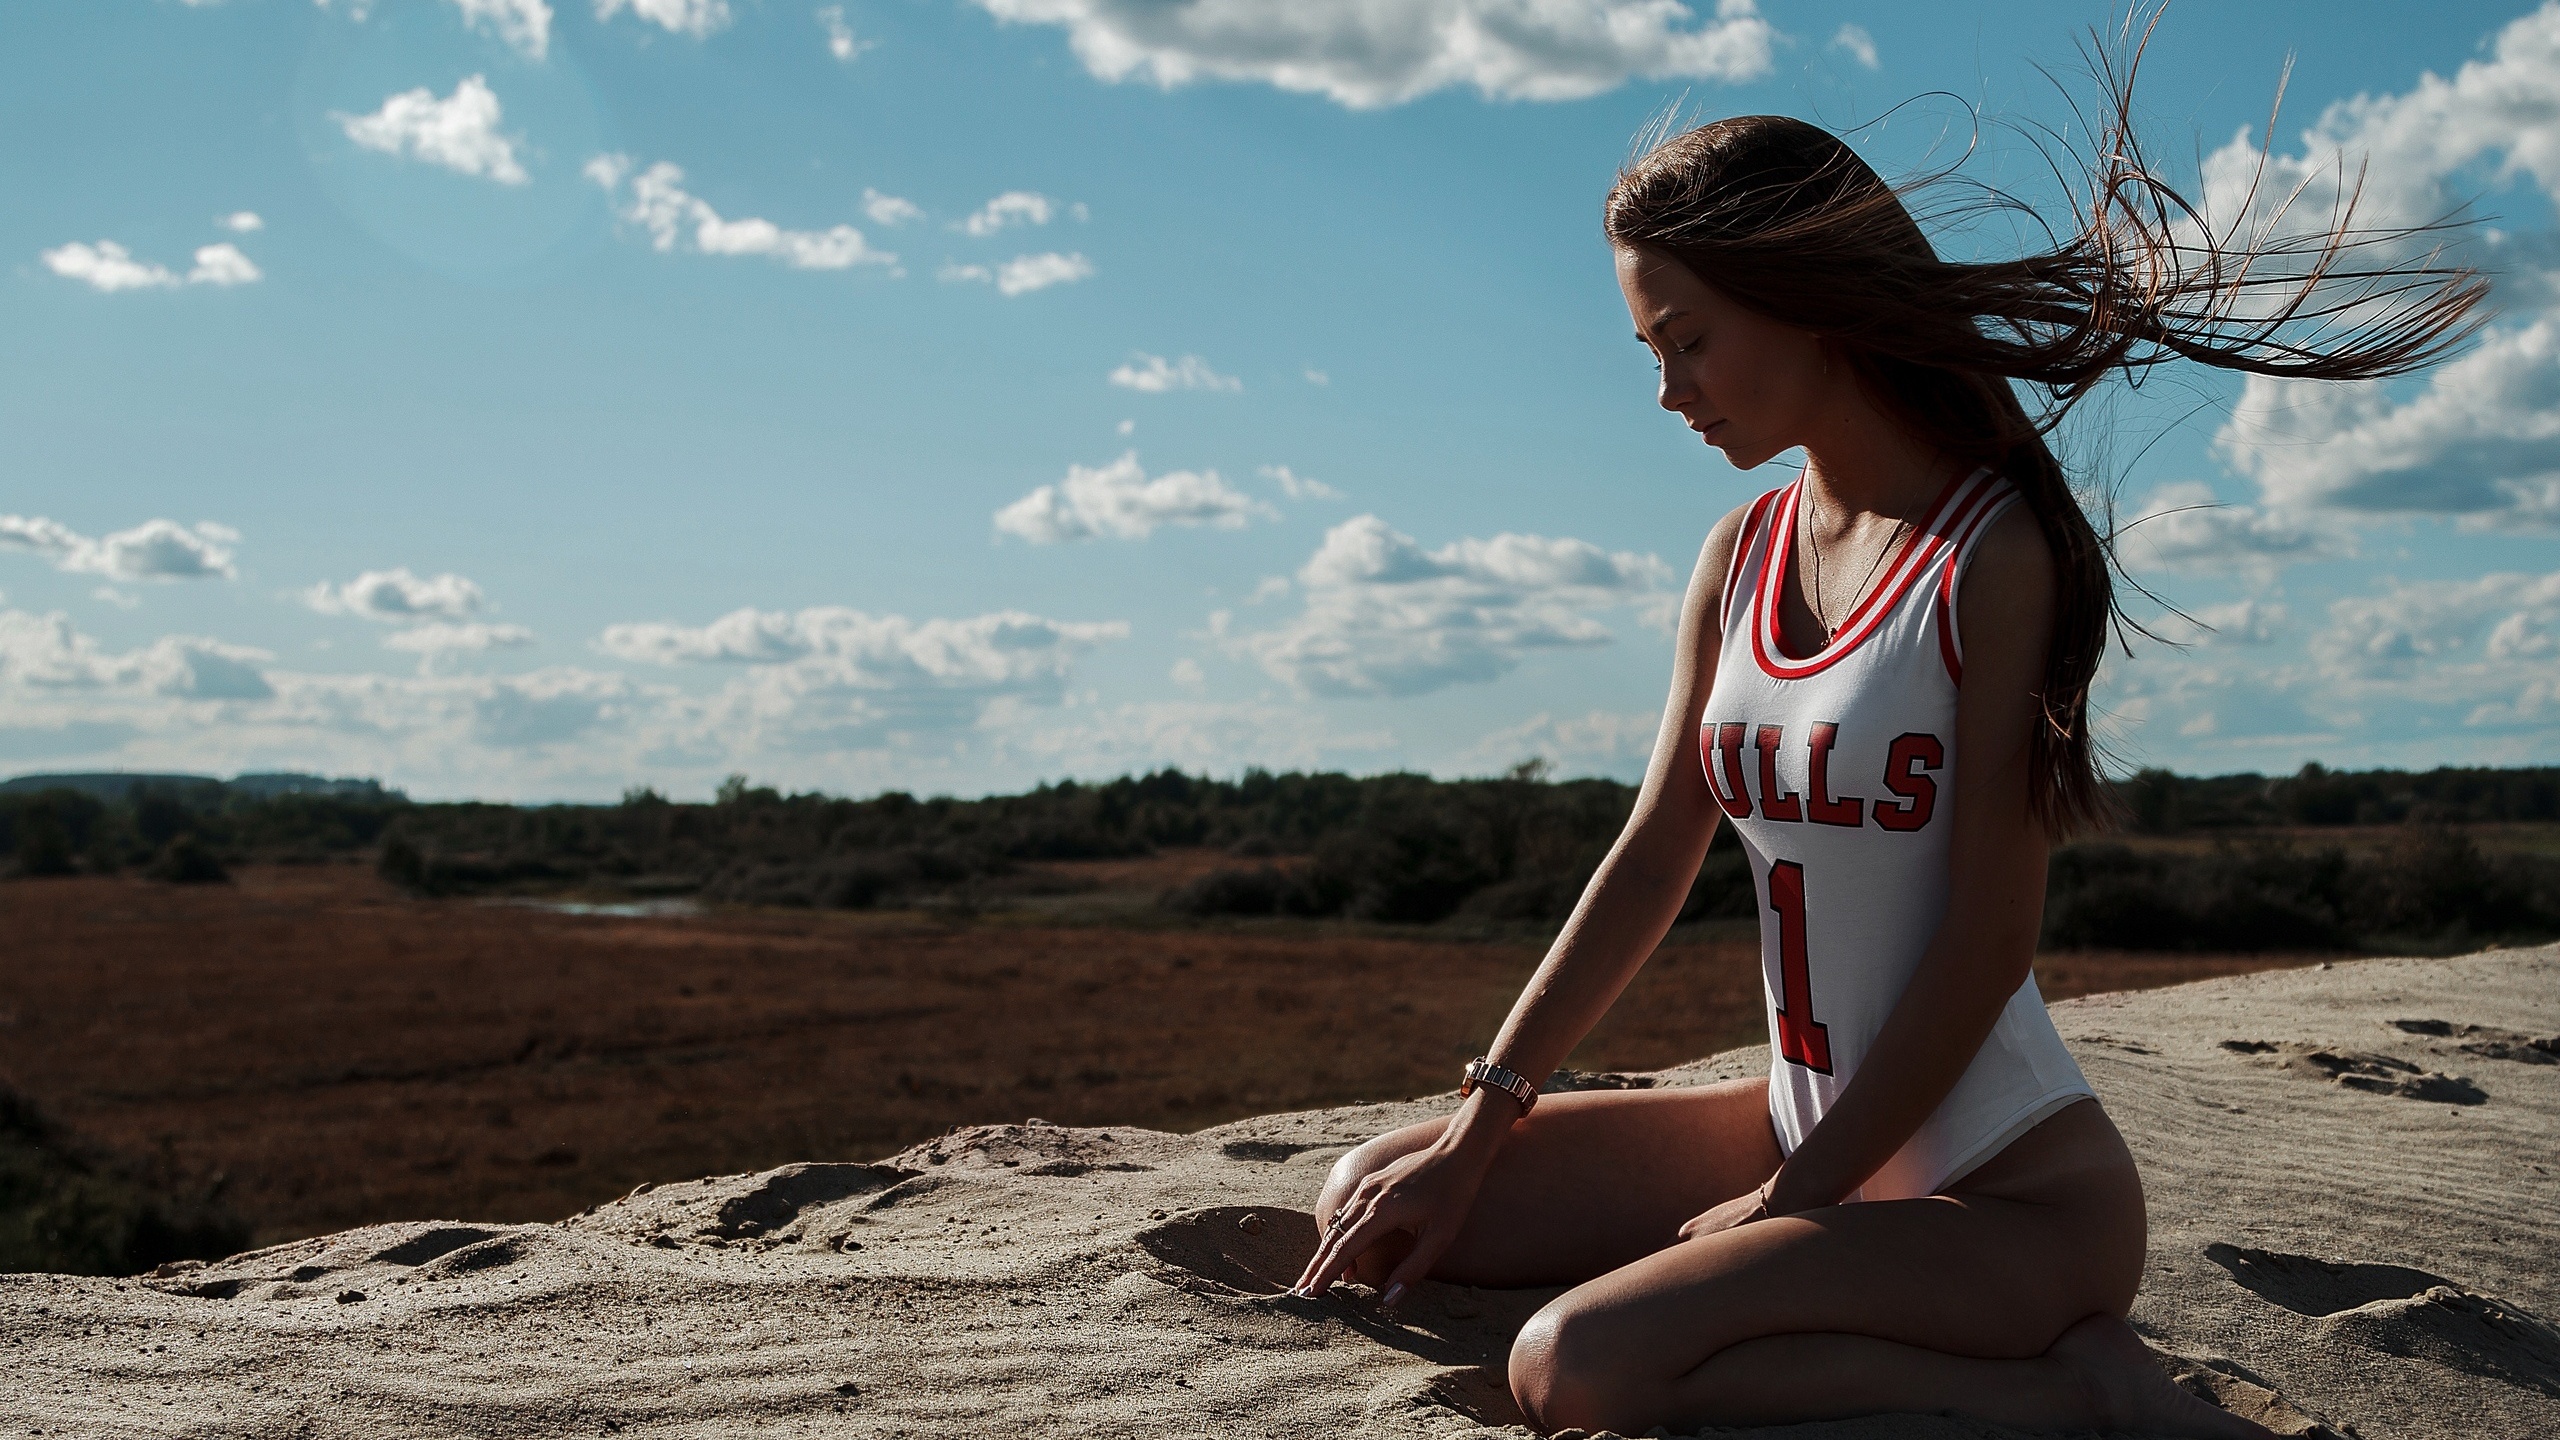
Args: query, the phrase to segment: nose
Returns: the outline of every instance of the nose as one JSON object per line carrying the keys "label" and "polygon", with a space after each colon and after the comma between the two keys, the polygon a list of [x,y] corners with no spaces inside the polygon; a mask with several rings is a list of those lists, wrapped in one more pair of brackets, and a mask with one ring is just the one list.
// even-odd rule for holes
{"label": "nose", "polygon": [[1661,408],[1678,413],[1695,399],[1695,388],[1672,366],[1664,365],[1659,375],[1657,401]]}

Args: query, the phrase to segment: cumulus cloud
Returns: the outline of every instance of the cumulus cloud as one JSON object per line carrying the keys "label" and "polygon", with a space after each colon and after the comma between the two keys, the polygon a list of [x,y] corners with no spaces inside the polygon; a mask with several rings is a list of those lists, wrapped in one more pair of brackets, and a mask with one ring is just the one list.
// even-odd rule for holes
{"label": "cumulus cloud", "polygon": [[842,692],[876,705],[901,692],[937,692],[959,697],[968,706],[1001,693],[1055,695],[1079,653],[1128,634],[1125,622],[1061,622],[1018,611],[1002,611],[964,619],[911,620],[897,615],[876,616],[844,607],[815,607],[793,612],[767,612],[745,607],[699,627],[649,621],[608,626],[597,642],[602,650],[620,659],[664,665],[737,664],[786,673],[767,675],[733,699],[758,706],[769,718],[811,694]]}
{"label": "cumulus cloud", "polygon": [[375,113],[358,116],[335,112],[331,115],[351,141],[364,148],[436,165],[466,176],[484,177],[505,185],[525,185],[530,178],[517,158],[515,140],[498,132],[502,117],[501,103],[480,74],[459,80],[452,95],[439,100],[427,86],[389,96]]}
{"label": "cumulus cloud", "polygon": [[839,62],[850,63],[864,51],[876,47],[879,42],[860,40],[845,18],[842,5],[834,5],[817,9],[815,16],[826,37],[828,52]]}
{"label": "cumulus cloud", "polygon": [[219,218],[216,223],[225,229],[238,233],[252,233],[264,229],[264,220],[253,211],[241,210]]}
{"label": "cumulus cloud", "polygon": [[1046,252],[1019,256],[998,266],[994,283],[1001,294],[1010,297],[1088,278],[1095,272],[1091,263],[1080,253],[1066,254]]}
{"label": "cumulus cloud", "polygon": [[1341,498],[1341,491],[1321,481],[1298,475],[1287,465],[1267,465],[1259,468],[1258,473],[1278,485],[1290,500],[1329,500]]}
{"label": "cumulus cloud", "polygon": [[2489,332],[2472,351],[2438,367],[2420,393],[2400,401],[2375,382],[2325,383],[2247,378],[2241,398],[2214,438],[2217,450],[2235,470],[2254,479],[2271,502],[2374,514],[2427,513],[2456,515],[2477,524],[2560,524],[2560,312],[2546,311],[2520,327]]}
{"label": "cumulus cloud", "polygon": [[61,571],[96,574],[117,580],[235,578],[233,546],[242,538],[236,530],[208,521],[189,528],[167,519],[153,519],[135,527],[93,539],[48,518],[0,514],[0,547],[32,551],[48,559]]}
{"label": "cumulus cloud", "polygon": [[383,648],[419,655],[422,669],[432,669],[438,660],[451,655],[530,646],[536,641],[533,631],[521,625],[507,623],[430,621],[391,633],[382,639]]}
{"label": "cumulus cloud", "polygon": [[262,278],[262,271],[231,243],[218,243],[200,248],[195,252],[195,264],[186,277],[188,284],[210,284],[224,287],[255,282]]}
{"label": "cumulus cloud", "polygon": [[595,0],[595,15],[600,22],[609,21],[627,8],[638,19],[655,24],[668,31],[701,39],[727,26],[733,18],[727,0]]}
{"label": "cumulus cloud", "polygon": [[1671,569],[1654,555],[1605,551],[1582,540],[1505,533],[1488,539],[1464,538],[1430,551],[1373,515],[1361,515],[1334,527],[1295,577],[1304,602],[1300,616],[1272,630],[1232,638],[1230,646],[1303,694],[1334,696],[1408,696],[1507,674],[1535,649],[1605,645],[1613,637],[1592,612],[1658,600],[1675,582]]}
{"label": "cumulus cloud", "polygon": [[484,592],[470,579],[450,572],[423,579],[402,566],[387,570],[369,571],[341,584],[320,583],[303,592],[303,601],[318,613],[353,616],[382,623],[409,624],[425,621],[460,621],[489,608]]}
{"label": "cumulus cloud", "polygon": [[894,266],[898,256],[872,247],[858,229],[841,223],[822,231],[791,230],[761,218],[725,219],[711,205],[683,189],[685,171],[671,162],[659,162],[632,176],[629,156],[616,154],[593,157],[582,172],[610,194],[619,194],[629,175],[628,202],[619,212],[621,218],[648,230],[654,248],[665,253],[686,244],[702,254],[766,256],[798,269],[837,270],[863,264]]}
{"label": "cumulus cloud", "polygon": [[1045,253],[1021,255],[994,268],[977,264],[946,263],[937,273],[937,278],[947,282],[993,283],[1002,295],[1010,297],[1090,277],[1095,272],[1090,262],[1080,254]]}
{"label": "cumulus cloud", "polygon": [[1176,390],[1240,391],[1243,387],[1240,378],[1217,373],[1203,358],[1196,355],[1183,355],[1178,362],[1168,363],[1164,357],[1138,352],[1133,361],[1116,367],[1107,378],[1115,386],[1147,393],[1163,393]]}
{"label": "cumulus cloud", "polygon": [[863,212],[876,224],[893,227],[922,219],[925,213],[921,207],[906,199],[888,194],[866,187],[863,196]]}
{"label": "cumulus cloud", "polygon": [[2412,676],[2432,662],[2471,661],[2504,666],[2528,661],[2533,669],[2548,672],[2550,659],[2560,652],[2560,571],[2539,575],[2500,571],[2473,579],[2403,583],[2389,580],[2379,594],[2345,597],[2330,603],[2327,626],[2313,639],[2313,654],[2334,672],[2349,677]]}
{"label": "cumulus cloud", "polygon": [[1595,709],[1578,716],[1557,716],[1544,711],[1521,723],[1491,732],[1456,757],[1459,765],[1478,772],[1507,768],[1528,759],[1544,760],[1564,774],[1605,774],[1629,776],[1640,773],[1655,743],[1662,720],[1658,712],[1614,712]]}
{"label": "cumulus cloud", "polygon": [[537,61],[546,59],[553,13],[546,0],[452,0],[467,25],[492,34],[527,58]]}
{"label": "cumulus cloud", "polygon": [[50,692],[122,690],[136,694],[192,700],[260,700],[274,694],[260,667],[274,658],[270,653],[198,636],[169,636],[127,653],[112,654],[74,626],[62,611],[40,615],[20,610],[0,610],[0,684]]}
{"label": "cumulus cloud", "polygon": [[1842,52],[1863,67],[1872,70],[1879,68],[1879,56],[1873,37],[1865,28],[1853,23],[1844,23],[1837,30],[1829,43],[1829,48]]}
{"label": "cumulus cloud", "polygon": [[2182,571],[2224,573],[2239,569],[2264,573],[2284,563],[2346,554],[2352,550],[2351,538],[2334,524],[2302,519],[2252,506],[2219,503],[2209,486],[2193,480],[2162,485],[2136,509],[2134,517],[2118,526],[2117,541],[2121,557],[2137,570],[2159,565]]}
{"label": "cumulus cloud", "polygon": [[[2485,333],[2475,350],[2437,368],[2417,394],[2403,395],[2381,384],[2278,380],[2252,375],[2214,443],[2234,470],[2255,479],[2270,502],[2369,514],[2448,514],[2479,524],[2560,524],[2560,319],[2546,308]],[[2328,107],[2290,154],[2260,149],[2244,130],[2205,162],[2204,203],[2216,224],[2284,238],[2318,231],[2357,183],[2359,224],[2405,226],[2453,212],[2484,167],[2496,182],[2526,181],[2560,198],[2560,3],[2547,3],[2501,30],[2484,58],[2467,61],[2450,79],[2427,73],[2405,93],[2353,98]],[[2484,237],[2507,251],[2488,260],[2506,291],[2538,308],[2560,299],[2552,235]],[[2482,258],[2456,237],[2449,259]]]}
{"label": "cumulus cloud", "polygon": [[1162,525],[1241,528],[1257,518],[1278,518],[1273,508],[1230,487],[1214,470],[1169,472],[1149,478],[1132,450],[1103,467],[1071,466],[1063,482],[1042,485],[994,514],[995,528],[1039,545],[1094,538],[1143,539]]}
{"label": "cumulus cloud", "polygon": [[2195,624],[2199,639],[2211,644],[2258,646],[2271,644],[2290,629],[2291,614],[2285,603],[2270,596],[2253,596],[2223,603],[2191,607],[2184,612]]}
{"label": "cumulus cloud", "polygon": [[182,276],[160,264],[135,260],[122,244],[102,239],[93,246],[79,241],[39,253],[42,260],[55,274],[79,281],[105,293],[136,289],[173,288],[183,284],[208,284],[224,287],[258,281],[263,273],[235,246],[226,242],[201,247],[195,252],[193,268]]}
{"label": "cumulus cloud", "polygon": [[1719,0],[1713,20],[1699,21],[1690,8],[1673,0],[1587,0],[1569,5],[1527,0],[1327,0],[1278,6],[1255,0],[1206,0],[1171,6],[1148,0],[976,0],[1001,21],[1060,26],[1088,72],[1110,83],[1140,77],[1167,89],[1205,78],[1261,82],[1289,91],[1320,94],[1353,109],[1394,105],[1447,87],[1471,86],[1488,99],[1566,100],[1603,93],[1633,78],[1746,81],[1768,73],[1776,34],[1749,0]]}
{"label": "cumulus cloud", "polygon": [[1046,225],[1054,214],[1053,202],[1046,196],[1033,192],[1016,190],[999,194],[961,222],[959,227],[972,236],[984,237],[1017,225]]}

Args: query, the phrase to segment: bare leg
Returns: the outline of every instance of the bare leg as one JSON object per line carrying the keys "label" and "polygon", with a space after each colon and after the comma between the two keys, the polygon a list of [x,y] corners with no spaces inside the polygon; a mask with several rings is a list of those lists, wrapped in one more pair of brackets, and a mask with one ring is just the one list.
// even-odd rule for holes
{"label": "bare leg", "polygon": [[2140,1188],[2120,1138],[2093,1103],[2059,1113],[1948,1193],[1920,1199],[1841,1205],[1759,1222],[1667,1248],[1567,1291],[1529,1321],[1511,1352],[1512,1390],[1536,1425],[1642,1432],[1657,1425],[1767,1424],[1890,1412],[1953,1411],[2026,1428],[2136,1428],[2174,1434],[2260,1437],[2267,1432],[2179,1392],[2121,1321],[2137,1282],[2144,1241]]}
{"label": "bare leg", "polygon": [[[1591,1279],[1676,1243],[1683,1222],[1765,1181],[1781,1160],[1767,1119],[1766,1080],[1754,1079],[1679,1089],[1565,1092],[1542,1097],[1531,1114],[1516,1123],[1492,1161],[1468,1219],[1434,1268],[1433,1279],[1491,1287],[1573,1284]],[[1338,1159],[1313,1208],[1320,1228],[1370,1171],[1437,1140],[1447,1121],[1435,1118],[1380,1135]],[[1377,1284],[1410,1250],[1410,1236],[1397,1235],[1355,1259],[1353,1279]]]}

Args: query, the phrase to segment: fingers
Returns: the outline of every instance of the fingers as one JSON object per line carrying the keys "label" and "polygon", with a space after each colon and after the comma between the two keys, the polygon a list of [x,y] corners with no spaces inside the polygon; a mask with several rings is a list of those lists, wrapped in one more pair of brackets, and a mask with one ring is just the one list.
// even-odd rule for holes
{"label": "fingers", "polygon": [[1353,1262],[1391,1228],[1375,1204],[1352,1203],[1337,1212],[1333,1223],[1295,1288],[1300,1294],[1321,1295],[1332,1284],[1349,1273]]}
{"label": "fingers", "polygon": [[1433,1227],[1426,1225],[1416,1239],[1411,1251],[1390,1273],[1381,1294],[1381,1306],[1394,1308],[1402,1298],[1408,1285],[1425,1278],[1445,1246],[1433,1232]]}

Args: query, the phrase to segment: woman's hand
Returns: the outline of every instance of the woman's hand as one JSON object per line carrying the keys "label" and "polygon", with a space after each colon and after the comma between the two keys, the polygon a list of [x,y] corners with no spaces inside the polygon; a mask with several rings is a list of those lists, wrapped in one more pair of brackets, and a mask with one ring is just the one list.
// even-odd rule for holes
{"label": "woman's hand", "polygon": [[1387,1277],[1380,1303],[1394,1306],[1408,1284],[1425,1277],[1466,1220],[1490,1159],[1469,1151],[1428,1147],[1399,1157],[1366,1176],[1344,1200],[1291,1293],[1319,1297],[1367,1251],[1395,1232],[1411,1234],[1413,1246]]}
{"label": "woman's hand", "polygon": [[1700,1238],[1770,1217],[1769,1195],[1776,1182],[1774,1175],[1758,1188],[1723,1203],[1685,1222],[1678,1233],[1681,1241]]}

